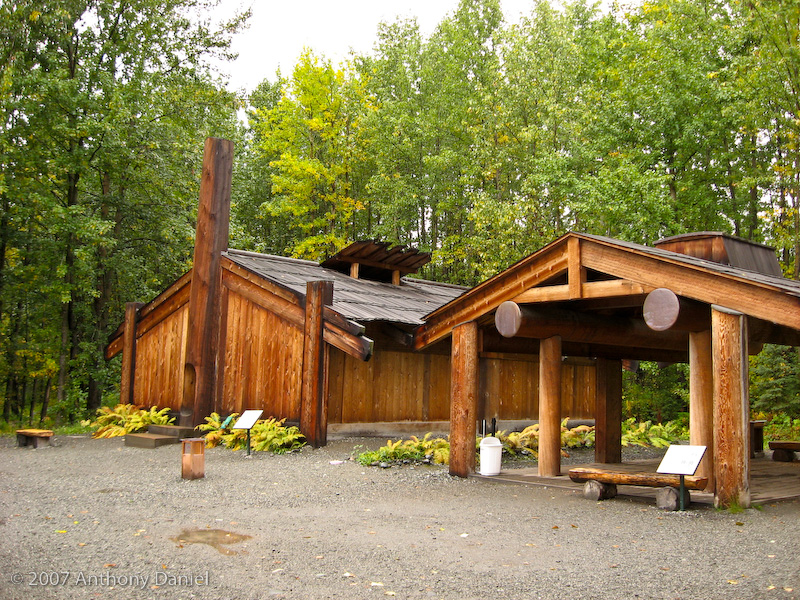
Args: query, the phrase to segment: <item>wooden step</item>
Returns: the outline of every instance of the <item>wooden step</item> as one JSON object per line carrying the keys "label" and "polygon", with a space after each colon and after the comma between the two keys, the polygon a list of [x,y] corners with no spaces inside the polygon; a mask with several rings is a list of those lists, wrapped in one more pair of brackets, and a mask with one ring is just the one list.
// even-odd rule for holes
{"label": "wooden step", "polygon": [[169,435],[156,434],[147,432],[149,433],[134,433],[126,435],[124,445],[126,446],[152,449],[163,445],[176,444],[180,442],[179,438]]}
{"label": "wooden step", "polygon": [[171,436],[176,438],[179,440],[182,438],[187,438],[196,436],[195,430],[191,427],[184,427],[176,425],[158,425],[152,424],[148,426],[148,433]]}

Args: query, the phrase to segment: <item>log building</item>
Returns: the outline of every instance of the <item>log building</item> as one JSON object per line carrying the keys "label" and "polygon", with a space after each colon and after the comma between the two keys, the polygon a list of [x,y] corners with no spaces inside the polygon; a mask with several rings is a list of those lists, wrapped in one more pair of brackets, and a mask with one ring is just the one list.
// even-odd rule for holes
{"label": "log building", "polygon": [[664,239],[654,248],[592,235],[569,233],[472,289],[408,277],[431,258],[428,254],[372,241],[357,242],[321,263],[227,249],[232,145],[223,139],[206,141],[193,269],[147,304],[128,303],[124,321],[107,346],[107,359],[122,353],[121,402],[180,409],[180,425],[196,425],[213,411],[225,414],[259,407],[268,415],[298,423],[311,445],[324,445],[330,427],[354,433],[389,424],[422,433],[448,421],[451,438],[451,473],[465,477],[475,470],[475,425],[481,420],[540,422],[539,470],[542,475],[560,474],[560,423],[564,417],[596,419],[596,462],[620,462],[622,362],[625,358],[690,363],[690,442],[709,447],[698,475],[707,476],[718,503],[749,505],[749,447],[748,356],[766,342],[800,345],[800,283],[782,278],[772,250],[715,232]]}

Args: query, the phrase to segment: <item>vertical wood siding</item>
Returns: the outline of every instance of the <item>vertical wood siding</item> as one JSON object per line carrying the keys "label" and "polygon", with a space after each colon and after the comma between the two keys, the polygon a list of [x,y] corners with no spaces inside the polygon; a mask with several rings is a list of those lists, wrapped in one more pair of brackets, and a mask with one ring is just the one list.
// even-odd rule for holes
{"label": "vertical wood siding", "polygon": [[285,418],[291,421],[300,420],[301,375],[303,340],[302,332],[273,313],[249,301],[233,291],[228,291],[227,306],[222,391],[219,413],[226,414],[251,409],[262,409],[265,417]]}
{"label": "vertical wood siding", "polygon": [[[329,394],[329,423],[365,423],[374,422],[448,420],[450,399],[450,356],[393,351],[376,351],[371,361],[365,363],[332,349]],[[480,359],[479,418],[507,420],[538,419],[538,356],[506,356],[493,354]],[[590,361],[567,361],[562,366],[562,418],[589,419],[594,417],[595,367]]]}
{"label": "vertical wood siding", "polygon": [[188,312],[188,303],[183,305],[138,337],[136,343],[136,365],[134,379],[134,403],[148,407],[156,406],[160,408],[169,407],[177,409],[181,405],[185,355]]}

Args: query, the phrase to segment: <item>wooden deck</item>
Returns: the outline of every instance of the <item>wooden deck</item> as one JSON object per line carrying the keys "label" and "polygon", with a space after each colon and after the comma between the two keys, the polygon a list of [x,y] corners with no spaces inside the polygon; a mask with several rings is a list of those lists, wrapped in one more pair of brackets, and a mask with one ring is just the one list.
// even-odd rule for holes
{"label": "wooden deck", "polygon": [[[752,502],[762,504],[775,501],[800,498],[800,461],[779,463],[766,457],[750,459],[750,489]],[[474,478],[494,481],[503,483],[544,486],[581,491],[584,484],[571,481],[568,475],[569,469],[577,467],[593,467],[635,472],[647,471],[655,472],[661,461],[657,459],[651,460],[632,461],[611,465],[599,463],[563,465],[561,477],[538,477],[538,468],[504,469],[496,476],[483,476],[475,473]],[[618,496],[655,498],[655,488],[619,485]],[[713,504],[713,493],[691,491],[692,501],[705,504]]]}

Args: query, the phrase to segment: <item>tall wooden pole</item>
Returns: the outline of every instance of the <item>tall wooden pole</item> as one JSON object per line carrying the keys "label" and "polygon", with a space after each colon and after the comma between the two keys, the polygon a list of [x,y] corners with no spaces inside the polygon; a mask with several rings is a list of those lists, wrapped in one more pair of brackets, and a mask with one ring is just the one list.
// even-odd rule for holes
{"label": "tall wooden pole", "polygon": [[326,370],[326,345],[323,339],[324,320],[323,315],[325,305],[333,304],[333,281],[309,281],[307,286],[305,312],[300,425],[300,429],[310,446],[319,447],[326,444],[327,431]]}
{"label": "tall wooden pole", "polygon": [[740,313],[717,306],[712,306],[712,337],[714,408],[713,412],[714,428],[714,476],[716,483],[714,506],[729,507],[734,505],[750,507],[749,472],[749,425],[747,339],[746,317]]}
{"label": "tall wooden pole", "polygon": [[621,448],[622,406],[622,361],[598,358],[596,364],[595,429],[595,461],[599,463],[622,463]]}
{"label": "tall wooden pole", "polygon": [[476,461],[476,427],[479,371],[479,349],[478,326],[475,320],[459,325],[453,329],[451,353],[451,402],[450,425],[450,450],[449,471],[451,475],[465,477],[474,472]]}
{"label": "tall wooden pole", "polygon": [[120,404],[134,404],[134,391],[136,348],[136,331],[138,320],[138,309],[143,305],[140,303],[130,302],[126,304],[125,310],[122,359],[120,389]]}
{"label": "tall wooden pole", "polygon": [[221,253],[226,250],[228,245],[233,146],[231,141],[215,138],[208,138],[205,143],[200,188],[196,235],[188,311],[188,326],[183,391],[180,414],[180,426],[197,426],[214,410],[219,310],[221,283],[220,267]]}
{"label": "tall wooden pole", "polygon": [[561,474],[561,366],[562,362],[561,339],[558,335],[540,341],[539,362],[539,446],[538,471],[540,476],[557,476]]}
{"label": "tall wooden pole", "polygon": [[715,487],[713,462],[714,458],[714,371],[712,353],[712,339],[711,330],[697,332],[692,332],[689,337],[690,393],[690,405],[689,409],[690,417],[689,427],[690,433],[690,444],[706,446],[706,452],[695,475],[708,478],[707,491],[713,491]]}

